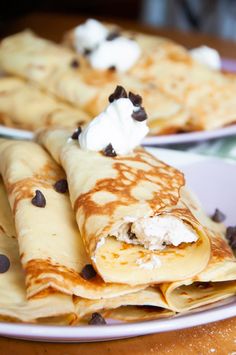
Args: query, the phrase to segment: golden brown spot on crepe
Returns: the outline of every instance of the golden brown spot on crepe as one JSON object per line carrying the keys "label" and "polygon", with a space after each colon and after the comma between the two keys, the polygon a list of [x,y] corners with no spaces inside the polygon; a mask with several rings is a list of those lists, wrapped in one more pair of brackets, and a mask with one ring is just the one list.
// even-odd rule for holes
{"label": "golden brown spot on crepe", "polygon": [[[154,215],[164,209],[167,205],[170,207],[175,205],[178,201],[180,188],[184,185],[184,175],[179,171],[154,158],[148,153],[140,149],[133,156],[121,157],[117,157],[113,158],[113,170],[117,173],[115,178],[108,178],[98,180],[93,188],[87,192],[81,195],[75,200],[74,207],[75,214],[84,212],[84,220],[88,220],[90,216],[101,215],[111,216],[110,221],[112,225],[112,217],[118,207],[123,206],[127,206],[130,204],[137,204],[141,201],[133,195],[133,190],[137,188],[142,183],[150,182],[157,185],[158,192],[151,195],[151,197],[146,195],[143,199],[143,203],[148,204]],[[98,191],[102,191],[109,192],[116,196],[116,200],[101,204],[94,203],[93,196]],[[81,231],[83,236],[87,232],[85,223]],[[105,230],[109,230],[109,225],[107,225]],[[139,163],[143,163],[143,167],[140,166]],[[138,167],[134,166],[138,163]],[[94,238],[90,238],[95,242]]]}
{"label": "golden brown spot on crepe", "polygon": [[5,231],[3,227],[3,226],[0,225],[0,232],[1,230],[4,234]]}
{"label": "golden brown spot on crepe", "polygon": [[31,177],[23,179],[14,183],[6,183],[6,189],[9,195],[15,194],[14,195],[13,214],[17,213],[16,212],[17,206],[20,201],[28,198],[32,198],[34,194],[34,189],[41,187],[48,189],[52,189],[52,185],[57,181],[61,179],[65,176],[63,171],[56,164],[52,162],[48,162],[40,171],[41,172],[36,173]]}
{"label": "golden brown spot on crepe", "polygon": [[211,244],[212,254],[212,258],[213,258],[217,261],[224,260],[228,258],[232,259],[234,256],[234,255],[226,240],[225,240],[219,235],[215,235],[210,238]]}
{"label": "golden brown spot on crepe", "polygon": [[[50,286],[44,291],[51,293],[53,289],[53,292],[59,292],[62,288],[64,293],[72,294],[72,288],[78,286],[78,285],[83,286],[88,290],[93,290],[95,291],[105,286],[103,279],[97,274],[94,278],[90,280],[86,280],[82,278],[78,272],[72,269],[58,263],[56,263],[49,259],[32,259],[26,263],[25,267],[26,277],[26,285],[27,289],[33,288],[34,284],[47,285],[50,283]],[[34,295],[29,298],[35,298],[36,296]],[[39,296],[42,294],[40,292]],[[54,277],[51,276],[54,275]]]}

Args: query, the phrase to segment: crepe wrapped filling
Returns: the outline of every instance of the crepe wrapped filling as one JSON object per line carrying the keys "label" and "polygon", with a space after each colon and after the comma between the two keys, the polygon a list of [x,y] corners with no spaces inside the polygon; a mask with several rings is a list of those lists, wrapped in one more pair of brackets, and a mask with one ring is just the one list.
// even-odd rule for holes
{"label": "crepe wrapped filling", "polygon": [[113,282],[134,285],[175,281],[191,277],[200,272],[207,264],[210,257],[210,243],[205,229],[192,214],[188,206],[192,200],[181,196],[181,190],[185,184],[185,179],[181,172],[157,159],[139,146],[141,141],[148,131],[146,122],[147,115],[142,103],[141,97],[132,93],[128,93],[119,85],[111,96],[110,94],[108,107],[82,130],[78,129],[73,135],[66,130],[58,129],[41,131],[38,135],[38,139],[64,169],[67,176],[71,202],[76,216],[76,220],[85,246],[95,268],[105,282]]}

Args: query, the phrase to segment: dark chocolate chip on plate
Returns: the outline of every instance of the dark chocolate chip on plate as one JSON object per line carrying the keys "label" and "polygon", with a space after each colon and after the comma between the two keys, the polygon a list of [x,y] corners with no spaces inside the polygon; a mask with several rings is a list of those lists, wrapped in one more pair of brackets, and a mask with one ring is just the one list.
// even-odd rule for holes
{"label": "dark chocolate chip on plate", "polygon": [[141,106],[142,102],[142,97],[140,95],[132,93],[133,92],[129,92],[129,96],[128,94],[130,100],[133,104],[135,106]]}
{"label": "dark chocolate chip on plate", "polygon": [[70,64],[71,67],[74,68],[78,68],[80,64],[79,63],[78,59],[73,59]]}
{"label": "dark chocolate chip on plate", "polygon": [[4,254],[0,254],[0,273],[4,273],[7,272],[10,267],[10,262],[9,258],[5,255]]}
{"label": "dark chocolate chip on plate", "polygon": [[77,140],[79,136],[82,131],[81,127],[78,127],[76,130],[76,132],[75,130],[71,137],[73,140]]}
{"label": "dark chocolate chip on plate", "polygon": [[95,277],[97,274],[92,264],[89,264],[85,265],[80,274],[85,280],[89,280]]}
{"label": "dark chocolate chip on plate", "polygon": [[31,201],[33,205],[37,207],[44,208],[46,205],[46,200],[43,194],[40,190],[36,190],[35,192],[35,196],[33,197]]}
{"label": "dark chocolate chip on plate", "polygon": [[106,38],[107,41],[111,41],[119,37],[120,37],[120,33],[117,31],[113,31],[111,32],[110,32]]}
{"label": "dark chocolate chip on plate", "polygon": [[139,107],[141,108],[136,111],[133,111],[132,115],[131,115],[133,119],[139,122],[141,122],[147,119],[147,114],[144,108],[143,107]]}
{"label": "dark chocolate chip on plate", "polygon": [[100,313],[94,312],[96,313],[92,313],[91,319],[89,320],[88,324],[91,325],[105,325],[106,323],[105,319],[104,319]]}
{"label": "dark chocolate chip on plate", "polygon": [[62,193],[66,193],[68,190],[68,184],[66,179],[60,179],[62,180],[58,180],[54,185],[54,188],[57,192]]}
{"label": "dark chocolate chip on plate", "polygon": [[236,226],[229,226],[226,230],[226,239],[228,240],[229,244],[230,245],[232,249],[236,249]]}
{"label": "dark chocolate chip on plate", "polygon": [[114,92],[110,95],[108,99],[111,104],[114,100],[117,100],[121,98],[127,98],[127,93],[126,91],[122,86],[118,85],[117,86]]}
{"label": "dark chocolate chip on plate", "polygon": [[216,208],[214,213],[211,218],[214,222],[220,223],[224,221],[226,217],[224,213],[223,213],[218,209]]}
{"label": "dark chocolate chip on plate", "polygon": [[84,49],[83,55],[84,54],[86,56],[90,55],[92,51],[91,49]]}
{"label": "dark chocolate chip on plate", "polygon": [[105,153],[103,154],[110,157],[114,157],[117,156],[117,155],[111,143],[109,144],[108,144],[106,148],[105,148],[103,152]]}

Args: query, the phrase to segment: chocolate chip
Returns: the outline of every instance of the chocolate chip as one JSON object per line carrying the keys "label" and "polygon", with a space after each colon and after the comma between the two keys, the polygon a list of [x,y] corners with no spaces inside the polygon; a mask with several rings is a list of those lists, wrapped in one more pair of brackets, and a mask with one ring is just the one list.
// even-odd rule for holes
{"label": "chocolate chip", "polygon": [[10,261],[8,257],[6,255],[0,254],[0,273],[4,273],[7,272],[10,267]]}
{"label": "chocolate chip", "polygon": [[232,249],[236,249],[236,226],[229,226],[226,230],[226,238],[229,242],[229,246],[230,245]]}
{"label": "chocolate chip", "polygon": [[216,208],[214,213],[211,218],[214,222],[220,223],[224,221],[226,217],[225,214],[223,214],[220,210]]}
{"label": "chocolate chip", "polygon": [[100,313],[94,312],[96,313],[92,313],[91,319],[89,320],[88,324],[91,325],[105,325],[106,323],[105,319],[104,319]]}
{"label": "chocolate chip", "polygon": [[118,85],[115,90],[109,97],[108,99],[111,104],[114,100],[117,100],[121,98],[127,98],[127,93],[125,89],[121,86]]}
{"label": "chocolate chip", "polygon": [[106,148],[105,148],[103,152],[105,153],[103,154],[110,157],[114,157],[117,156],[117,155],[111,143],[109,144],[108,144]]}
{"label": "chocolate chip", "polygon": [[113,65],[109,67],[108,70],[111,71],[116,71],[116,66]]}
{"label": "chocolate chip", "polygon": [[88,265],[85,265],[80,274],[85,280],[89,280],[95,277],[97,273],[96,272],[92,265],[90,264],[86,264]]}
{"label": "chocolate chip", "polygon": [[54,185],[54,189],[59,193],[66,193],[68,190],[68,184],[66,179],[60,179],[62,180],[58,180]]}
{"label": "chocolate chip", "polygon": [[36,190],[35,192],[35,196],[33,197],[31,201],[33,205],[35,205],[37,207],[44,208],[46,205],[46,200],[43,194],[40,190]]}
{"label": "chocolate chip", "polygon": [[120,33],[117,31],[112,31],[114,32],[110,32],[106,38],[107,41],[111,41],[119,37],[120,37]]}
{"label": "chocolate chip", "polygon": [[132,115],[131,115],[133,119],[139,122],[141,122],[147,119],[147,114],[144,108],[142,107],[140,107],[140,109],[136,111],[133,111]]}
{"label": "chocolate chip", "polygon": [[72,134],[71,138],[74,140],[78,140],[78,138],[80,134],[82,131],[81,127],[78,127],[74,133]]}
{"label": "chocolate chip", "polygon": [[79,63],[78,59],[73,59],[70,64],[71,67],[74,68],[78,68],[80,64]]}
{"label": "chocolate chip", "polygon": [[86,56],[90,55],[92,51],[91,49],[84,49],[83,55],[84,54]]}
{"label": "chocolate chip", "polygon": [[129,98],[131,102],[132,102],[134,106],[141,106],[142,102],[142,97],[139,95],[137,95],[131,92],[129,92]]}
{"label": "chocolate chip", "polygon": [[212,287],[211,283],[209,282],[195,282],[195,286],[200,289],[207,289]]}
{"label": "chocolate chip", "polygon": [[137,238],[136,236],[135,233],[132,232],[130,227],[127,233],[130,240],[138,239]]}

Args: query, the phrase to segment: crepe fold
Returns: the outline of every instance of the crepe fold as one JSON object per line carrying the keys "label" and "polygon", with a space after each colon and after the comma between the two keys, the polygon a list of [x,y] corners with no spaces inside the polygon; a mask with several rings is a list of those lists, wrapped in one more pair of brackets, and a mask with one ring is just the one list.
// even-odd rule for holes
{"label": "crepe fold", "polygon": [[0,80],[0,123],[6,126],[29,130],[33,131],[41,127],[59,126],[76,128],[79,125],[83,125],[89,118],[88,114],[81,110],[63,102],[48,94],[39,90],[38,88],[18,78],[12,77],[2,77]]}
{"label": "crepe fold", "polygon": [[[73,215],[68,195],[55,191],[54,184],[58,181],[65,178],[64,172],[50,157],[42,147],[32,142],[22,142],[0,139],[0,172],[3,177],[14,218],[22,266],[24,270],[26,279],[26,292],[29,299],[42,293],[59,291],[66,294],[95,299],[118,296],[144,288],[144,286],[131,287],[127,285],[113,284],[107,284],[98,276],[86,281],[80,274],[85,265],[90,264],[90,259],[86,252]],[[40,191],[46,199],[46,206],[42,208],[32,205],[32,199],[35,195],[36,190]]]}
{"label": "crepe fold", "polygon": [[191,211],[195,216],[207,229],[207,231],[211,245],[211,253],[209,262],[206,268],[192,278],[167,284],[162,284],[161,289],[169,307],[174,311],[180,312],[187,311],[191,309],[209,304],[226,298],[235,295],[236,291],[236,259],[225,237],[225,228],[222,224],[213,222],[204,212],[197,198],[185,188],[182,192],[186,197],[191,198]]}
{"label": "crepe fold", "polygon": [[107,98],[114,90],[117,85],[121,85],[128,90],[141,95],[143,99],[143,103],[148,114],[149,118],[150,134],[164,133],[170,133],[185,129],[185,125],[189,119],[189,112],[184,108],[182,104],[163,92],[164,91],[157,88],[156,84],[150,82],[146,83],[128,74],[123,74],[112,70],[100,71],[91,69],[85,58],[68,49],[38,37],[28,30],[23,32],[9,37],[1,41],[0,50],[0,66],[5,72],[17,75],[30,81],[47,91],[85,111],[91,116],[95,116],[102,112],[107,105]]}
{"label": "crepe fold", "polygon": [[53,321],[53,317],[57,317],[57,320],[64,324],[69,324],[73,318],[75,320],[75,310],[73,301],[71,296],[54,292],[45,292],[33,300],[27,300],[25,288],[25,279],[20,260],[18,245],[15,232],[13,218],[11,214],[10,207],[1,177],[0,180],[0,202],[1,206],[0,213],[0,254],[6,255],[10,262],[10,268],[4,273],[0,273],[0,320],[31,322],[50,320]]}
{"label": "crepe fold", "polygon": [[[68,139],[69,135],[66,130],[49,130],[41,132],[38,136],[39,141],[63,167],[66,173],[69,187],[71,201],[79,229],[87,251],[97,271],[106,282],[119,282],[133,285],[166,282],[177,280],[186,279],[197,274],[205,268],[210,256],[210,248],[209,239],[204,229],[191,213],[188,207],[191,201],[181,196],[180,191],[185,182],[182,173],[160,161],[141,148],[136,150],[133,154],[113,158],[105,156],[101,153],[84,151],[80,149],[77,141]],[[150,250],[141,245],[134,245],[129,242],[122,241],[115,237],[119,228],[125,228],[131,221],[156,215],[173,216],[192,228],[197,237],[196,243],[183,243],[178,247],[169,246],[163,250]],[[155,257],[159,260],[158,267],[151,268],[141,265],[151,262]]]}

